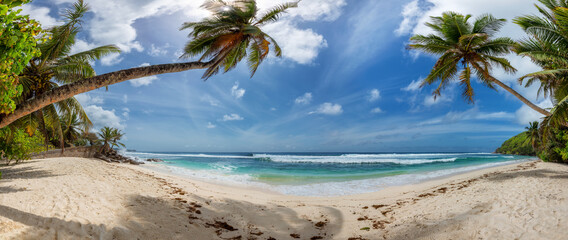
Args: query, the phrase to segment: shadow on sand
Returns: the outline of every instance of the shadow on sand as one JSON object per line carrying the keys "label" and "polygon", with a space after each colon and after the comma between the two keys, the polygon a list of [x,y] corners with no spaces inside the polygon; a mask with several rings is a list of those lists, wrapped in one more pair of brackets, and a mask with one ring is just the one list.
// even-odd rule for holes
{"label": "shadow on sand", "polygon": [[[320,226],[301,217],[294,210],[284,207],[278,207],[275,211],[261,210],[254,212],[250,212],[251,206],[255,209],[266,209],[266,206],[256,205],[246,202],[227,200],[212,202],[208,205],[209,200],[197,198],[196,196],[189,196],[194,202],[188,203],[179,202],[175,200],[137,195],[132,195],[124,205],[124,210],[120,213],[115,213],[117,217],[104,223],[114,222],[113,226],[89,223],[84,221],[66,220],[55,217],[46,217],[23,211],[7,206],[0,205],[0,216],[31,227],[16,235],[14,239],[77,239],[81,238],[108,239],[295,239],[292,235],[299,232],[309,232],[310,236],[298,236],[298,239],[331,239],[341,228],[342,216],[338,210],[331,208],[322,208],[321,212],[326,214],[329,221],[324,226]],[[195,202],[206,203],[198,208],[202,214],[195,214],[195,211],[189,211],[187,207],[196,206]],[[65,213],[59,215],[67,215],[71,219],[82,216],[75,216]],[[273,223],[279,223],[280,229],[275,229]],[[254,218],[246,218],[254,214]]]}

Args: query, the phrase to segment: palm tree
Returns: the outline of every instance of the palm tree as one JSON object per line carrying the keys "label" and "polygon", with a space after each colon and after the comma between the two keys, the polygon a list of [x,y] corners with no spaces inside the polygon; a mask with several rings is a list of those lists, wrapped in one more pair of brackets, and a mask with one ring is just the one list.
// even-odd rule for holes
{"label": "palm tree", "polygon": [[529,126],[524,128],[527,130],[528,138],[529,142],[530,140],[531,145],[535,151],[538,149],[540,137],[539,134],[539,123],[536,121],[529,123]]}
{"label": "palm tree", "polygon": [[98,141],[102,144],[101,153],[106,154],[111,152],[113,147],[118,147],[120,146],[125,147],[125,145],[118,141],[125,135],[121,131],[115,128],[107,127],[103,127],[98,134],[100,138]]}
{"label": "palm tree", "polygon": [[88,126],[85,125],[85,123],[80,121],[76,113],[74,113],[70,115],[65,115],[61,117],[62,135],[64,142],[66,142],[71,145],[73,143],[78,139],[80,138],[85,129],[88,129]]}
{"label": "palm tree", "polygon": [[127,69],[91,77],[63,85],[44,93],[38,95],[33,99],[20,104],[12,114],[0,116],[0,128],[49,104],[66,99],[78,94],[128,80],[160,74],[179,72],[194,69],[206,69],[203,79],[207,79],[218,72],[222,66],[225,73],[235,67],[238,62],[248,55],[247,61],[253,75],[259,65],[266,57],[270,50],[270,45],[273,45],[276,56],[281,56],[281,51],[274,39],[260,29],[265,24],[277,21],[282,14],[289,8],[297,7],[297,2],[282,4],[268,10],[257,17],[258,11],[255,0],[239,0],[230,3],[220,0],[207,0],[203,7],[212,12],[212,17],[207,18],[200,22],[191,22],[183,24],[182,29],[193,29],[190,34],[191,40],[185,48],[184,58],[199,55],[203,55],[198,61],[194,62],[165,64]]}
{"label": "palm tree", "polygon": [[[65,21],[63,25],[51,28],[49,32],[51,39],[39,45],[41,56],[32,59],[19,77],[23,87],[23,94],[15,101],[19,104],[57,88],[62,84],[67,84],[79,81],[97,75],[88,61],[93,61],[111,53],[119,52],[119,49],[113,45],[104,46],[73,54],[70,53],[72,46],[74,45],[76,36],[80,31],[82,22],[81,18],[89,9],[83,0],[79,0],[72,8],[67,10],[64,15]],[[64,149],[64,138],[60,118],[72,119],[72,115],[86,127],[90,126],[91,122],[78,101],[72,97],[45,106],[33,114],[39,121],[39,126],[48,139],[46,127],[50,127],[54,132],[58,134],[61,142],[61,148]]]}
{"label": "palm tree", "polygon": [[517,70],[511,66],[509,61],[501,56],[511,52],[514,41],[507,37],[493,38],[494,34],[502,27],[506,20],[496,18],[489,14],[480,15],[472,24],[468,22],[472,15],[463,15],[453,12],[444,12],[441,17],[431,17],[431,22],[425,24],[435,32],[428,35],[416,35],[410,38],[411,42],[408,48],[419,50],[426,53],[440,56],[430,73],[423,81],[422,86],[440,82],[437,88],[433,93],[435,97],[441,95],[441,91],[453,80],[458,80],[463,90],[462,96],[470,103],[474,103],[474,91],[471,85],[471,75],[473,74],[487,87],[495,90],[495,84],[505,89],[533,109],[546,116],[551,114],[532,103],[514,90],[491,75],[492,68],[499,67],[512,74]]}
{"label": "palm tree", "polygon": [[568,53],[566,50],[568,47],[568,2],[555,0],[539,0],[544,6],[535,5],[542,16],[532,15],[528,15],[515,18],[514,22],[520,26],[528,34],[528,38],[521,41],[516,45],[514,49],[517,54],[528,57],[544,70],[528,74],[519,79],[521,83],[526,80],[525,86],[529,86],[535,83],[540,83],[539,94],[543,93],[545,97],[550,96],[555,105],[551,111],[551,115],[545,118],[541,124],[545,135],[551,128],[555,128],[562,125],[566,127],[568,118]]}

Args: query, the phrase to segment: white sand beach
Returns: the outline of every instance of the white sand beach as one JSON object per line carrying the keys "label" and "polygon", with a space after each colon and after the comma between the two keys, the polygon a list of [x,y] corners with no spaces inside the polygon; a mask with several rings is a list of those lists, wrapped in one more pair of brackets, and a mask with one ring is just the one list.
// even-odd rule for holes
{"label": "white sand beach", "polygon": [[265,192],[259,190],[216,185],[170,175],[139,166],[111,164],[99,160],[80,158],[54,158],[27,161],[18,165],[0,167],[3,177],[0,181],[0,239],[352,239],[562,239],[568,236],[566,222],[568,215],[568,166],[536,161],[481,170],[415,185],[393,187],[374,193],[337,197],[298,197]]}

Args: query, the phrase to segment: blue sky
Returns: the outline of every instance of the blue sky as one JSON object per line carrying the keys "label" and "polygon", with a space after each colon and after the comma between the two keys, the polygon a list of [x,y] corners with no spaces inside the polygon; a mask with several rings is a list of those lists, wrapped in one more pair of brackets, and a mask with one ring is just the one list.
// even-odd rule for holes
{"label": "blue sky", "polygon": [[[489,11],[497,17],[509,19],[501,34],[518,40],[524,36],[522,31],[510,22],[513,17],[536,12],[533,5],[536,1],[522,0],[502,0],[497,2],[488,0],[424,0],[402,1],[380,0],[304,0],[277,24],[266,26],[265,30],[275,38],[283,48],[284,57],[279,59],[272,57],[262,64],[252,79],[244,62],[229,73],[217,75],[205,82],[201,80],[202,71],[197,70],[132,80],[77,96],[98,129],[106,125],[122,129],[127,134],[124,142],[129,149],[152,151],[208,152],[215,151],[308,151],[393,152],[492,152],[506,139],[521,132],[528,123],[541,117],[506,92],[490,90],[475,82],[476,105],[467,104],[461,97],[460,89],[452,84],[437,101],[432,98],[432,87],[418,88],[419,81],[428,74],[436,58],[408,51],[405,47],[412,33],[428,33],[423,24],[431,16],[450,10],[476,15]],[[183,22],[196,21],[208,15],[200,7],[202,0],[125,0],[119,1],[85,0],[93,8],[85,20],[84,28],[74,50],[79,51],[106,44],[116,44],[123,50],[123,54],[110,56],[94,63],[96,71],[100,74],[121,69],[151,64],[178,62],[189,31],[177,31]],[[536,99],[536,88],[521,88],[515,81],[520,75],[539,70],[529,60],[512,55],[508,57],[520,73],[511,76],[497,70],[494,75],[543,107],[551,105],[547,99]],[[66,0],[37,0],[24,7],[24,11],[47,26],[57,24],[60,10],[74,1]],[[277,0],[258,0],[261,9],[285,1]]]}

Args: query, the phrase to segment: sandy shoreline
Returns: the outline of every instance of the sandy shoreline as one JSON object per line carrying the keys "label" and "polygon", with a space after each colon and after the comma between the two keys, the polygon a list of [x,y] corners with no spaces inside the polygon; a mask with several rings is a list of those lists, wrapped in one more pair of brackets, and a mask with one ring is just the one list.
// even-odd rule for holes
{"label": "sandy shoreline", "polygon": [[301,197],[284,195],[253,189],[223,186],[191,180],[136,166],[108,164],[98,160],[78,158],[57,158],[34,160],[10,167],[0,166],[3,178],[0,182],[0,239],[561,239],[568,235],[565,223],[568,217],[568,166],[553,163],[531,162],[485,169],[415,185],[388,188],[379,192],[337,197]]}

